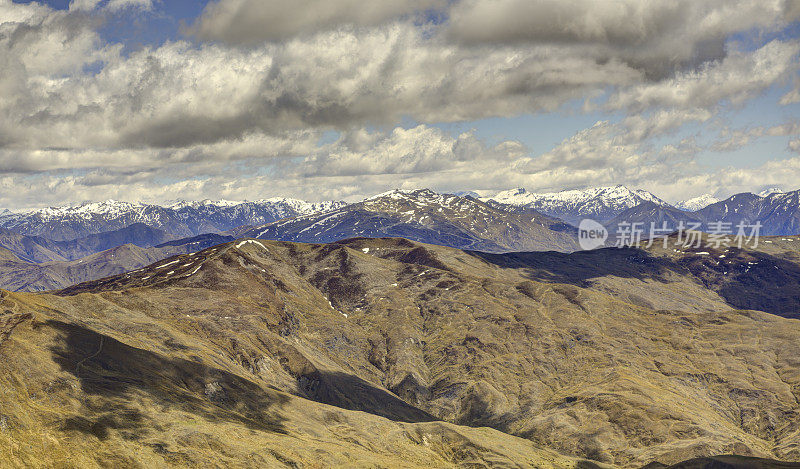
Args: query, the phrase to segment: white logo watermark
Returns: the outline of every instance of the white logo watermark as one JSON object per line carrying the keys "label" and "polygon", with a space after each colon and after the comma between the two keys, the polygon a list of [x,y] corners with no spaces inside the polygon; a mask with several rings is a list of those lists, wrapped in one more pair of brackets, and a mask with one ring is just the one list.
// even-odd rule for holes
{"label": "white logo watermark", "polygon": [[605,246],[607,240],[609,235],[608,230],[603,225],[596,221],[589,219],[583,219],[579,225],[579,245],[584,250],[591,250]]}
{"label": "white logo watermark", "polygon": [[[674,240],[673,245],[688,248],[699,248],[704,247],[717,249],[734,246],[741,248],[746,246],[754,249],[758,247],[760,232],[762,226],[760,222],[752,223],[742,221],[735,225],[730,222],[710,222],[706,224],[695,222],[686,223],[682,221],[676,227],[670,226],[665,222],[658,225],[654,222],[649,223],[649,231],[646,224],[641,222],[621,222],[616,225],[616,239],[613,247],[642,247],[649,248],[657,242],[662,242],[664,248],[668,248],[670,240]],[[584,219],[579,223],[578,234],[580,247],[585,250],[590,250],[605,246],[609,236],[607,228],[598,222],[590,219]],[[705,234],[705,243],[702,242]]]}

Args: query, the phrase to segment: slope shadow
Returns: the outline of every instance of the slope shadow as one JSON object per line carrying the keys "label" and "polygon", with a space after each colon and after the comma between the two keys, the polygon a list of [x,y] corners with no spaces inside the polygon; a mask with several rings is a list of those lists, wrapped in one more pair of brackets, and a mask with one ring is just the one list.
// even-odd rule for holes
{"label": "slope shadow", "polygon": [[700,457],[678,463],[671,465],[667,465],[656,462],[650,463],[641,469],[795,469],[800,468],[800,462],[787,462],[775,460],[752,457],[733,455],[723,455],[719,456]]}
{"label": "slope shadow", "polygon": [[785,317],[800,319],[800,265],[783,259],[760,252],[748,252],[745,260],[714,263],[711,259],[697,258],[688,258],[680,263],[707,287],[715,291],[727,301],[734,308],[760,310]]}
{"label": "slope shadow", "polygon": [[435,421],[440,420],[420,409],[409,404],[388,391],[374,386],[362,379],[345,373],[316,370],[299,378],[299,385],[308,399],[349,410],[363,411],[395,421],[415,423]]}
{"label": "slope shadow", "polygon": [[78,325],[51,320],[37,326],[52,328],[62,340],[51,348],[55,361],[63,370],[78,378],[82,391],[94,398],[84,400],[83,416],[63,420],[62,429],[76,430],[105,439],[111,429],[119,430],[124,438],[137,439],[151,427],[146,421],[135,401],[150,400],[161,410],[172,409],[194,414],[210,422],[234,422],[255,430],[284,433],[283,419],[273,408],[288,402],[288,397],[280,393],[264,389],[252,382],[228,372],[183,359],[165,357],[155,353],[133,347]]}
{"label": "slope shadow", "polygon": [[527,278],[540,282],[569,284],[584,288],[590,288],[592,280],[606,276],[667,282],[667,276],[670,272],[691,278],[718,294],[733,308],[740,309],[758,310],[784,317],[800,319],[800,265],[790,261],[758,251],[744,251],[734,248],[721,258],[722,253],[704,248],[710,255],[689,255],[675,260],[665,257],[654,256],[643,250],[634,248],[606,248],[590,251],[581,251],[567,254],[555,252],[532,252],[497,254],[469,251],[471,255],[502,268],[517,269]]}
{"label": "slope shadow", "polygon": [[605,276],[646,279],[652,279],[666,282],[665,274],[669,271],[681,271],[689,273],[686,269],[667,259],[652,256],[643,250],[631,248],[606,248],[588,251],[578,251],[571,253],[549,252],[522,252],[502,254],[494,254],[477,251],[467,251],[468,254],[500,267],[520,270],[530,280],[552,283],[565,283],[585,288],[590,286],[591,280]]}
{"label": "slope shadow", "polygon": [[433,220],[434,226],[424,226],[416,222],[407,222],[400,216],[373,212],[361,209],[348,211],[317,230],[310,229],[320,222],[317,218],[299,220],[291,225],[272,224],[257,232],[248,232],[247,235],[265,239],[313,243],[332,243],[355,237],[370,238],[405,238],[420,242],[463,249],[469,248],[497,252],[506,251],[502,247],[491,241],[482,238],[444,220]]}
{"label": "slope shadow", "polygon": [[237,239],[233,236],[225,235],[214,233],[208,233],[191,237],[183,238],[162,243],[153,247],[160,248],[175,246],[193,245],[193,250],[198,251],[229,242]]}

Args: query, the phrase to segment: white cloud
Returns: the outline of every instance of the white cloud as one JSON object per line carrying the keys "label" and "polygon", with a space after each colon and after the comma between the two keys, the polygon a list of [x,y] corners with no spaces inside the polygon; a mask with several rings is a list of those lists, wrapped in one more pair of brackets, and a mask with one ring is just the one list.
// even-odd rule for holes
{"label": "white cloud", "polygon": [[[0,102],[0,127],[20,146],[29,148],[142,147],[178,147],[238,138],[249,132],[276,134],[289,130],[313,128],[346,128],[368,124],[392,124],[407,116],[423,122],[457,121],[559,108],[563,103],[610,84],[623,85],[637,80],[637,73],[618,63],[597,64],[591,57],[566,56],[556,47],[520,49],[464,49],[427,40],[419,30],[408,24],[394,24],[366,31],[340,30],[253,49],[233,49],[218,45],[194,46],[186,42],[168,43],[156,49],[145,49],[122,58],[117,47],[97,47],[95,34],[85,28],[67,42],[59,43],[61,29],[32,36],[8,59],[32,62],[34,66],[12,67],[20,76],[6,80],[26,91],[13,102]],[[77,73],[82,67],[101,59],[106,64],[98,74]],[[63,61],[64,66],[48,69],[44,57],[60,53],[53,66]]]}
{"label": "white cloud", "polygon": [[722,59],[725,55],[724,41],[733,33],[755,28],[770,31],[781,28],[798,18],[798,2],[779,0],[709,0],[700,2],[692,0],[620,0],[612,2],[600,2],[589,0],[564,1],[556,0],[463,0],[454,4],[449,27],[450,37],[466,43],[558,43],[575,44],[591,50],[599,58],[620,60],[646,71],[649,77],[658,78],[670,75],[677,69],[696,66],[707,61]]}
{"label": "white cloud", "polygon": [[752,52],[734,51],[723,60],[709,63],[697,70],[679,73],[675,77],[652,83],[645,83],[620,89],[611,95],[606,105],[608,109],[626,109],[633,112],[639,112],[650,108],[663,106],[681,108],[711,108],[722,102],[741,104],[761,93],[774,84],[787,79],[797,71],[800,45],[797,41],[783,41],[774,40]]}
{"label": "white cloud", "polygon": [[796,103],[800,103],[800,78],[795,78],[794,82],[794,86],[792,90],[783,95],[779,101],[779,104],[784,106]]}
{"label": "white cloud", "polygon": [[217,40],[235,44],[247,44],[288,39],[300,35],[313,33],[342,25],[377,26],[396,18],[434,8],[441,8],[447,4],[446,0],[383,0],[379,1],[347,0],[219,0],[207,4],[201,16],[188,31],[203,40]]}
{"label": "white cloud", "polygon": [[422,125],[410,129],[396,128],[388,133],[370,133],[363,129],[345,133],[338,141],[327,147],[320,148],[316,155],[307,158],[301,168],[300,176],[361,176],[365,175],[427,173],[451,170],[459,166],[477,164],[489,160],[507,162],[524,155],[527,151],[520,142],[506,141],[489,148],[471,133],[464,133],[455,137],[435,128]]}
{"label": "white cloud", "polygon": [[800,122],[786,122],[786,123],[769,127],[759,126],[732,130],[725,127],[720,134],[720,138],[710,148],[715,151],[725,152],[737,150],[749,144],[753,141],[760,138],[770,136],[788,136],[800,134]]}
{"label": "white cloud", "polygon": [[152,0],[109,0],[105,8],[112,12],[117,12],[126,9],[149,10],[153,8]]}
{"label": "white cloud", "polygon": [[[618,2],[616,7],[598,8],[596,3],[526,2],[511,0],[450,2],[452,24],[413,23],[416,10],[444,5],[437,1],[397,2],[309,1],[322,8],[295,16],[297,4],[224,0],[209,7],[197,26],[198,35],[218,42],[176,41],[123,54],[121,45],[105,43],[96,29],[98,16],[130,8],[150,8],[150,0],[74,0],[69,11],[56,11],[36,3],[18,4],[0,0],[0,171],[8,174],[0,185],[0,207],[108,198],[157,200],[214,197],[234,199],[289,195],[312,199],[358,197],[395,186],[445,189],[501,189],[520,185],[539,190],[621,183],[675,192],[674,181],[721,186],[692,160],[703,148],[701,140],[679,135],[691,124],[700,130],[717,121],[727,102],[740,104],[796,76],[800,44],[794,39],[776,40],[754,48],[720,45],[731,32],[773,31],[795,14],[789,2],[732,2],[692,4],[681,10],[667,2]],[[540,155],[532,155],[520,142],[483,143],[473,132],[451,135],[432,124],[555,111],[591,98],[594,110],[614,116],[579,132]],[[796,136],[796,127],[747,128],[720,137],[719,149],[731,149],[767,135]],[[729,170],[725,180],[741,188],[761,177],[781,183],[765,170]],[[319,145],[323,133],[332,129],[341,133],[337,141]],[[787,105],[794,99],[790,91],[780,102]],[[396,126],[409,121],[420,122],[407,128]],[[787,148],[798,152],[796,139]],[[487,26],[470,31],[468,24]]]}
{"label": "white cloud", "polygon": [[81,11],[86,12],[94,10],[100,10],[115,13],[128,9],[133,10],[153,10],[153,0],[109,0],[102,6],[103,0],[72,0],[69,6],[69,10],[74,11]]}
{"label": "white cloud", "polygon": [[99,4],[102,0],[72,0],[69,5],[69,10],[74,11],[90,11],[95,9]]}

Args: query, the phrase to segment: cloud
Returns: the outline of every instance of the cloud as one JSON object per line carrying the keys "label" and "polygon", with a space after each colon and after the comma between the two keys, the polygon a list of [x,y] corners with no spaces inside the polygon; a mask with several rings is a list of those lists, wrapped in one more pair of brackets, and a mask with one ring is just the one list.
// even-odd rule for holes
{"label": "cloud", "polygon": [[109,1],[105,8],[112,12],[117,12],[126,9],[148,10],[152,10],[153,7],[152,0],[109,0]]}
{"label": "cloud", "polygon": [[[686,137],[684,130],[694,124],[697,135],[721,120],[722,114],[778,85],[796,81],[800,42],[783,34],[769,43],[737,44],[729,38],[776,31],[797,14],[790,2],[724,2],[702,2],[680,9],[667,2],[618,2],[600,9],[595,2],[471,1],[363,2],[332,0],[296,15],[296,5],[283,2],[220,1],[210,6],[195,24],[196,37],[123,52],[123,45],[106,42],[97,29],[103,16],[132,8],[149,8],[152,2],[74,0],[69,10],[55,10],[38,3],[19,4],[0,0],[0,141],[0,206],[36,205],[110,198],[157,201],[178,197],[235,199],[290,195],[313,199],[356,198],[394,187],[431,187],[442,190],[501,189],[520,185],[543,190],[622,183],[675,193],[674,181],[716,185],[693,160],[708,139]],[[597,125],[582,130],[538,155],[520,143],[503,137],[488,143],[471,132],[447,133],[436,124],[579,109],[582,101],[586,109],[605,116]],[[731,130],[729,149],[768,135],[796,136],[796,129],[775,127]],[[416,13],[425,8],[446,8],[446,14],[430,22]],[[731,169],[728,181],[741,186],[756,181]],[[318,143],[329,130],[337,131],[339,139]],[[752,169],[766,180],[781,179]],[[794,99],[790,92],[780,101],[787,105]],[[787,150],[798,151],[795,139]]]}
{"label": "cloud", "polygon": [[794,81],[794,85],[793,89],[788,92],[781,97],[779,101],[780,105],[784,106],[800,102],[800,78],[796,77]]}
{"label": "cloud", "polygon": [[69,5],[69,11],[86,12],[97,10],[101,10],[105,12],[117,13],[123,10],[153,10],[153,0],[109,0],[103,6],[104,0],[72,0]]}
{"label": "cloud", "polygon": [[371,133],[363,129],[345,133],[334,144],[319,149],[318,154],[308,157],[302,165],[299,176],[355,176],[385,174],[404,174],[434,172],[450,170],[460,165],[473,164],[489,160],[507,162],[528,153],[521,143],[512,141],[501,142],[490,148],[469,132],[454,137],[436,128],[421,125],[410,129],[396,128],[388,133]]}
{"label": "cloud", "polygon": [[[237,200],[285,196],[314,200],[337,199],[356,200],[394,187],[409,188],[429,187],[442,191],[471,189],[496,190],[519,187],[542,191],[620,184],[651,190],[663,198],[674,201],[709,192],[724,196],[769,185],[793,189],[800,178],[800,157],[772,161],[756,168],[706,168],[693,161],[698,148],[690,138],[660,147],[637,143],[621,123],[601,122],[567,139],[543,156],[532,155],[520,143],[509,141],[490,146],[470,133],[452,135],[434,127],[421,126],[373,132],[358,130],[346,133],[331,143],[317,144],[316,135],[310,135],[302,146],[289,147],[285,154],[257,156],[259,147],[268,148],[275,144],[254,137],[238,145],[218,144],[197,147],[192,150],[168,149],[153,160],[146,150],[132,154],[84,155],[85,170],[33,171],[12,176],[0,176],[0,206],[13,207],[52,205],[110,198],[134,201],[161,202],[177,198],[193,199],[214,198]],[[111,163],[108,167],[88,168],[91,161]],[[65,153],[62,160],[67,168],[75,154]],[[797,140],[789,145],[800,152]],[[662,153],[671,151],[670,159],[661,157]],[[213,154],[222,154],[224,158],[209,158]],[[593,164],[581,164],[587,157]]]}
{"label": "cloud", "polygon": [[753,141],[763,137],[789,136],[800,134],[800,122],[795,121],[769,127],[759,126],[748,128],[731,130],[726,128],[720,133],[720,137],[711,147],[712,150],[722,152],[728,152],[737,150],[744,147]]}
{"label": "cloud", "polygon": [[[15,47],[7,58],[19,63],[0,85],[22,90],[15,100],[0,103],[0,127],[18,147],[33,148],[173,148],[240,138],[247,133],[260,132],[272,135],[299,129],[324,129],[396,124],[406,116],[421,122],[450,122],[557,109],[565,103],[606,86],[630,84],[639,78],[636,72],[617,62],[597,63],[590,57],[566,55],[556,47],[516,49],[464,49],[428,40],[411,24],[393,24],[368,30],[339,30],[254,49],[242,49],[210,44],[195,46],[187,42],[175,42],[121,56],[117,46],[100,46],[93,31],[83,28],[67,38],[64,27],[40,30]],[[79,73],[97,60],[105,64],[98,73]]]}
{"label": "cloud", "polygon": [[761,93],[774,84],[787,79],[797,71],[800,45],[797,41],[785,41],[774,40],[752,52],[734,51],[722,60],[709,63],[695,71],[681,72],[674,77],[653,83],[644,83],[619,89],[609,97],[606,108],[615,110],[624,109],[630,112],[640,112],[654,107],[697,108],[710,108],[727,101],[736,104],[741,104]]}
{"label": "cloud", "polygon": [[219,41],[239,45],[289,39],[299,35],[311,34],[321,31],[333,29],[340,25],[377,26],[396,18],[446,6],[446,0],[383,0],[379,1],[347,0],[218,0],[208,4],[204,9],[202,14],[192,27],[188,28],[188,32],[203,40]]}
{"label": "cloud", "polygon": [[629,116],[623,120],[622,125],[625,129],[624,132],[628,134],[626,138],[631,140],[640,142],[650,138],[665,135],[680,128],[688,122],[705,122],[709,120],[713,117],[713,113],[706,109],[662,109],[649,114],[636,114]]}
{"label": "cloud", "polygon": [[720,60],[725,57],[725,42],[732,33],[754,29],[772,31],[784,27],[799,17],[797,1],[724,0],[699,2],[691,0],[619,0],[614,2],[541,0],[465,0],[455,3],[450,14],[448,33],[451,38],[466,44],[540,44],[545,43],[572,44],[589,49],[600,60],[617,59],[645,72],[652,80],[667,77],[677,70],[693,68],[708,61]]}

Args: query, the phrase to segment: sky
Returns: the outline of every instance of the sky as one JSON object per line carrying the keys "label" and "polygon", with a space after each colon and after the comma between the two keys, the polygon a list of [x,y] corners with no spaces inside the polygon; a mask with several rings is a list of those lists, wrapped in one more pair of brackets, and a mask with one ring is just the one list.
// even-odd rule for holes
{"label": "sky", "polygon": [[152,203],[183,199],[255,200],[274,197],[353,201],[394,188],[495,192],[519,187],[544,192],[621,184],[650,191],[671,203],[706,194],[722,198],[743,191],[800,190],[800,0],[380,0],[54,0],[39,2],[0,0],[0,208],[23,209],[111,199]]}

